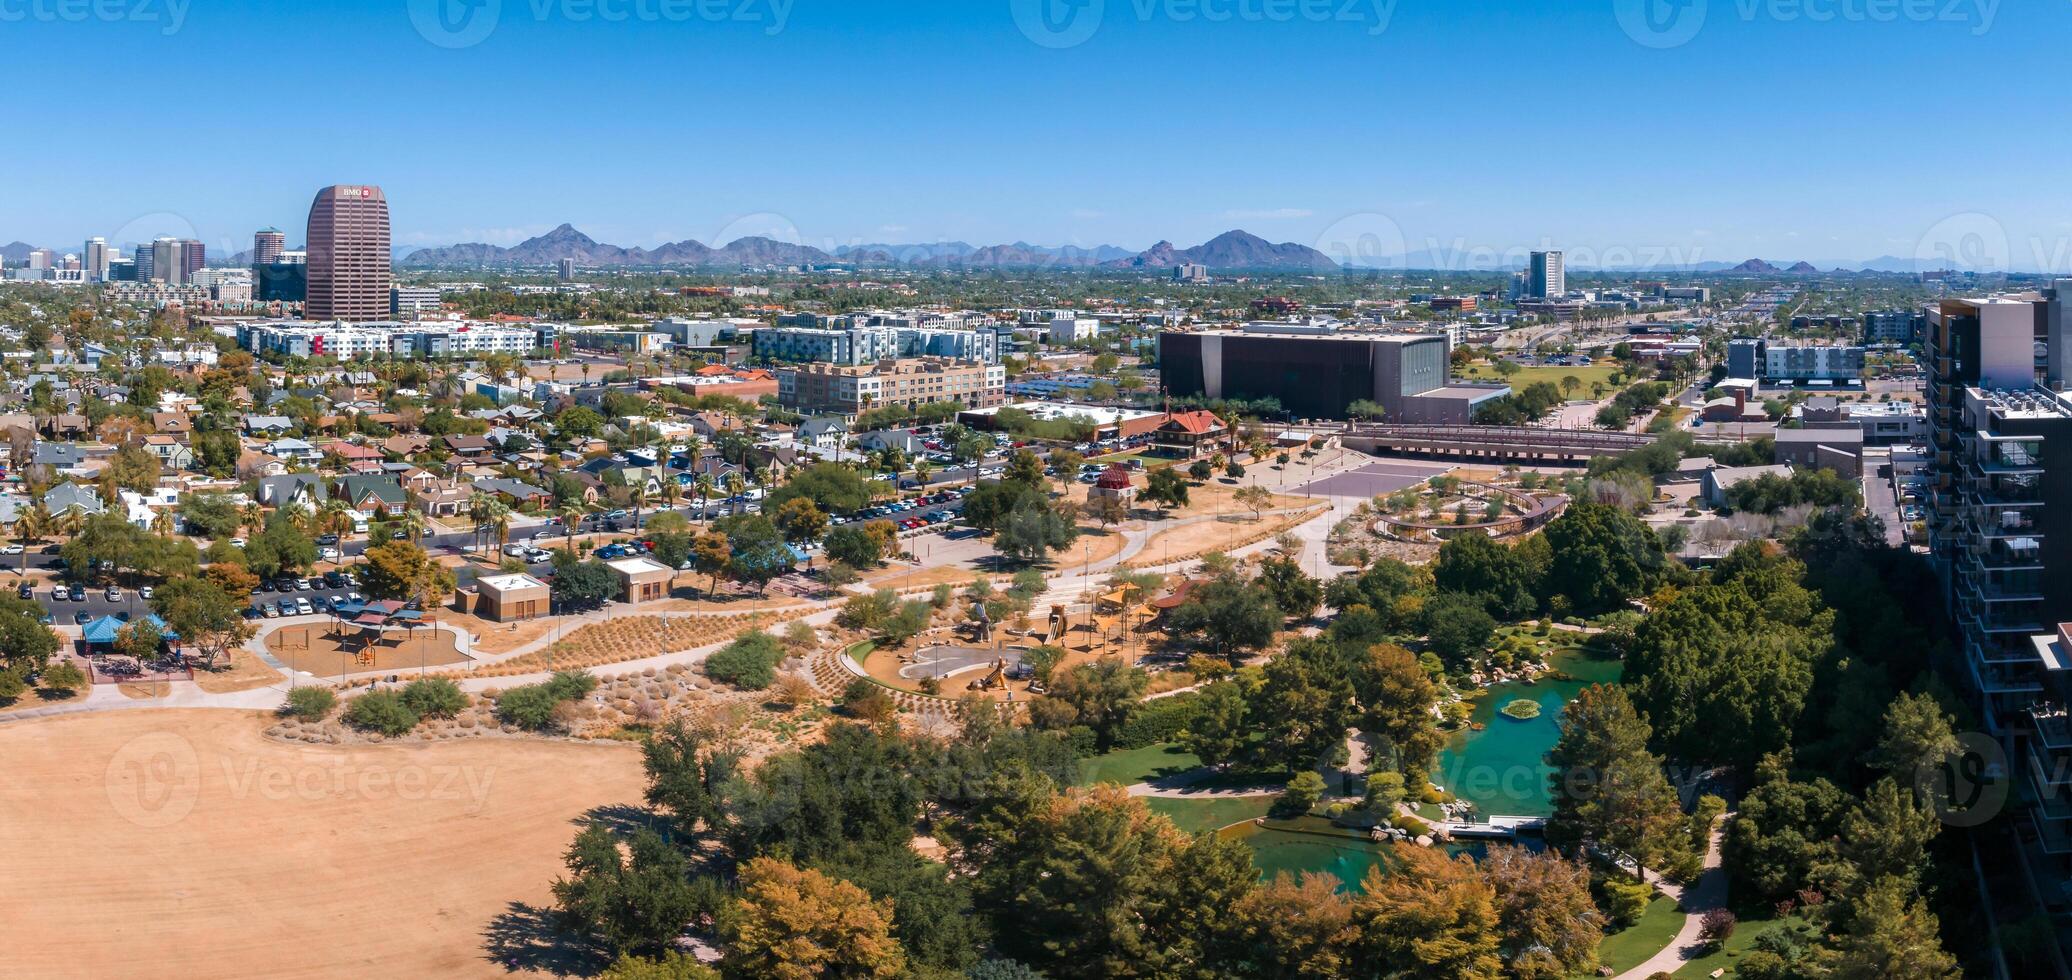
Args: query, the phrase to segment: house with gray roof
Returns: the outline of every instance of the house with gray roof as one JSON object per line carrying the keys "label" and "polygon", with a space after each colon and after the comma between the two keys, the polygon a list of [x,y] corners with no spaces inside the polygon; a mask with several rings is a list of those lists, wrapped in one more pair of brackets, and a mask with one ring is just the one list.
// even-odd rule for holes
{"label": "house with gray roof", "polygon": [[104,504],[94,489],[69,482],[58,485],[45,493],[42,499],[47,513],[55,516],[75,509],[84,516],[98,515],[104,511]]}

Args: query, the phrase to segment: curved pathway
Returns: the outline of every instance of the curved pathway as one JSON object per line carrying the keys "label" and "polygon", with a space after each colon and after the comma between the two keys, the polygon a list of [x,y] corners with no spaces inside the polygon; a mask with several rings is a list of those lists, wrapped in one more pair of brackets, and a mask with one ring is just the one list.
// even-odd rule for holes
{"label": "curved pathway", "polygon": [[1709,947],[1700,942],[1704,912],[1725,907],[1728,889],[1727,877],[1721,861],[1721,848],[1727,822],[1733,815],[1727,814],[1714,823],[1703,864],[1704,870],[1694,887],[1682,889],[1661,879],[1653,872],[1645,872],[1647,880],[1665,893],[1678,899],[1686,918],[1676,937],[1663,949],[1639,965],[1618,975],[1613,980],[1642,980],[1656,973],[1672,973],[1689,961],[1709,952]]}

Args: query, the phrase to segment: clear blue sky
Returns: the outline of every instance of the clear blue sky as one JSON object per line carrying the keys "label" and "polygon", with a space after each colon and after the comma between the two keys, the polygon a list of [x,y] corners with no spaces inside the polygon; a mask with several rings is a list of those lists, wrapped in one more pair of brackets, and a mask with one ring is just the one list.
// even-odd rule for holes
{"label": "clear blue sky", "polygon": [[[314,189],[341,181],[385,186],[401,244],[510,243],[564,222],[626,246],[777,231],[811,244],[952,239],[1145,246],[1162,237],[1187,246],[1230,228],[1312,244],[1334,227],[1399,234],[1406,247],[1678,249],[1705,259],[1852,259],[1913,254],[1923,238],[1980,226],[2005,233],[2018,266],[2072,233],[2062,66],[2072,28],[2072,2],[2038,0],[1793,0],[1682,0],[1704,15],[1689,39],[1625,30],[1617,10],[1654,0],[1082,0],[1032,30],[1048,47],[1017,26],[1018,0],[477,0],[473,21],[451,13],[470,0],[121,0],[139,21],[64,23],[51,0],[0,0],[16,136],[0,157],[0,238],[71,248],[86,235],[199,234],[213,249],[248,246],[251,229],[277,224],[296,245]],[[440,33],[439,1],[462,33]]]}

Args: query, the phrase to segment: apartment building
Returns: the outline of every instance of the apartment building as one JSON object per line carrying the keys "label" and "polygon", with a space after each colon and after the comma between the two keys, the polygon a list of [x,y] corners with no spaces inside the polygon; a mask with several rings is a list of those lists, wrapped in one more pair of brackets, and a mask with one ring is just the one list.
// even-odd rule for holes
{"label": "apartment building", "polygon": [[363,322],[349,325],[300,321],[262,321],[237,324],[238,346],[254,353],[272,353],[288,356],[351,358],[360,355],[442,355],[464,353],[530,353],[538,343],[539,333],[531,326],[502,326],[479,323],[456,323],[435,326],[389,322]]}
{"label": "apartment building", "polygon": [[1005,403],[1005,368],[973,360],[930,357],[883,360],[871,365],[809,364],[778,371],[779,399],[784,406],[806,413],[853,415],[876,408],[896,406],[912,409],[929,403],[954,402],[966,408],[991,408]]}
{"label": "apartment building", "polygon": [[2072,397],[2064,393],[2064,299],[2072,299],[2072,280],[2044,292],[1992,298],[1944,300],[1928,311],[1926,344],[1929,450],[1929,536],[1935,562],[1958,630],[1962,661],[1984,728],[2002,743],[2028,813],[2015,816],[2042,906],[2062,917],[2072,915],[2072,708],[2072,593]]}

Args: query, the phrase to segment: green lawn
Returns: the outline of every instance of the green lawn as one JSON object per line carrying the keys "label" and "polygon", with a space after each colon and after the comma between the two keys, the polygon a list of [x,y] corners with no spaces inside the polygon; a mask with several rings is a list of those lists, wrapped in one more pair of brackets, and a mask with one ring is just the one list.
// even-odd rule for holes
{"label": "green lawn", "polygon": [[865,663],[877,644],[877,640],[865,640],[854,644],[847,648],[846,652],[848,656],[859,664]]}
{"label": "green lawn", "polygon": [[1687,962],[1671,975],[1678,977],[1706,977],[1715,969],[1726,969],[1725,978],[1736,976],[1735,962],[1752,948],[1755,941],[1764,932],[1777,928],[1788,928],[1796,931],[1811,929],[1803,916],[1793,915],[1780,919],[1758,920],[1743,920],[1738,923],[1734,932],[1719,951]]}
{"label": "green lawn", "polygon": [[1639,965],[1671,943],[1687,919],[1674,900],[1658,894],[1635,924],[1620,931],[1606,935],[1600,945],[1598,953],[1601,964],[1620,974]]}
{"label": "green lawn", "polygon": [[1203,764],[1197,757],[1173,743],[1162,743],[1140,749],[1118,750],[1085,760],[1082,765],[1081,785],[1090,785],[1103,782],[1111,782],[1126,786],[1198,768]]}
{"label": "green lawn", "polygon": [[1272,807],[1275,797],[1261,796],[1257,797],[1228,797],[1193,799],[1184,799],[1153,797],[1145,799],[1149,810],[1169,817],[1181,829],[1190,833],[1215,830],[1222,827],[1264,816]]}
{"label": "green lawn", "polygon": [[1575,376],[1582,384],[1575,397],[1584,398],[1591,397],[1591,384],[1601,382],[1610,387],[1610,375],[1620,369],[1616,366],[1602,363],[1588,367],[1571,366],[1553,367],[1522,367],[1508,379],[1504,379],[1491,364],[1475,362],[1459,372],[1460,378],[1476,381],[1504,381],[1519,391],[1536,382],[1544,381],[1558,385],[1563,377]]}

